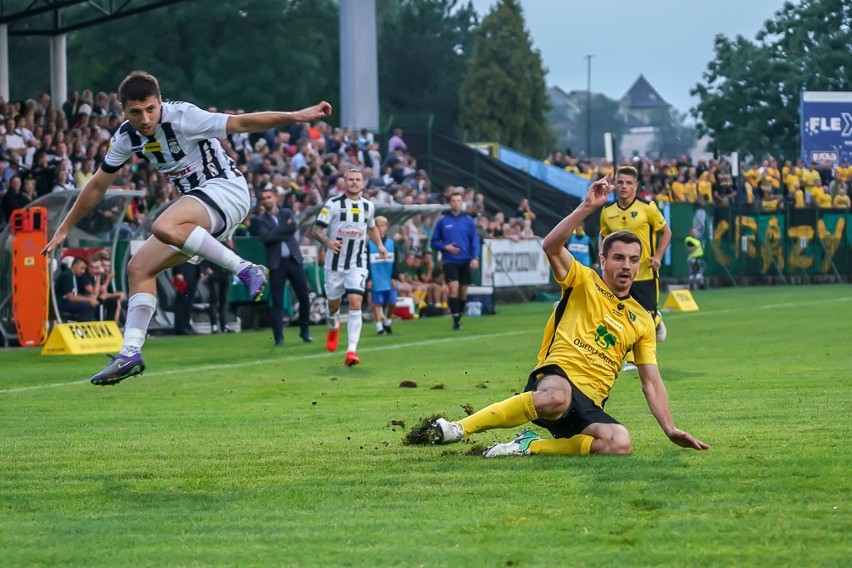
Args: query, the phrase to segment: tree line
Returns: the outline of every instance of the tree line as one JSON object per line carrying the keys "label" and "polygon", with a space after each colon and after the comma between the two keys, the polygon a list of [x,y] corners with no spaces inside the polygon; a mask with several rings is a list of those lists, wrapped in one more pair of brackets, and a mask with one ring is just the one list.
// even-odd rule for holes
{"label": "tree line", "polygon": [[[202,106],[251,110],[302,107],[323,98],[339,104],[339,6],[336,0],[188,0],[181,3],[70,33],[67,40],[69,88],[113,91],[128,70],[143,68],[159,76],[166,97],[190,100]],[[495,141],[539,158],[558,143],[585,147],[586,109],[582,107],[571,131],[554,134],[550,126],[545,67],[526,27],[520,0],[500,0],[481,21],[469,0],[376,0],[380,107],[383,121],[392,115],[433,114],[467,140]],[[802,0],[797,4],[787,3],[765,25],[755,39],[716,37],[715,58],[708,63],[702,81],[692,91],[701,101],[692,111],[698,135],[710,134],[714,150],[792,156],[798,149],[798,91],[803,90],[852,90],[852,3],[844,0]],[[11,36],[9,43],[12,99],[24,99],[49,89],[49,51],[47,38]],[[654,150],[663,156],[684,152],[683,143],[694,135],[683,114],[668,113],[660,118]],[[602,155],[603,131],[624,132],[617,102],[599,95],[591,102],[593,155]]]}

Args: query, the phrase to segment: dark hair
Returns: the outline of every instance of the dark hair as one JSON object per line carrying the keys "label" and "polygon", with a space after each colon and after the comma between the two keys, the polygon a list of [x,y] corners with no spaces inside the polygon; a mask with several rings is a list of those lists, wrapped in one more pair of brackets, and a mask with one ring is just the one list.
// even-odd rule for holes
{"label": "dark hair", "polygon": [[601,249],[601,255],[606,259],[613,242],[620,242],[628,244],[635,243],[639,244],[640,248],[640,256],[642,247],[639,237],[628,231],[617,231],[607,236],[603,241]]}
{"label": "dark hair", "polygon": [[160,99],[160,91],[157,79],[152,75],[144,71],[136,70],[127,75],[121,83],[118,90],[118,96],[122,106],[129,101],[143,101],[152,96]]}
{"label": "dark hair", "polygon": [[72,262],[72,266],[77,264],[81,262],[85,264],[87,266],[89,265],[89,261],[86,258],[78,256],[74,258]]}

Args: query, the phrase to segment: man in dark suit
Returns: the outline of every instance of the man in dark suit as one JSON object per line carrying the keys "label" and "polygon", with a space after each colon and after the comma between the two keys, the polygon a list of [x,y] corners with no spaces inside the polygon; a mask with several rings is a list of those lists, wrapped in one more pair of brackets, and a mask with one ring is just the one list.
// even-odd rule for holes
{"label": "man in dark suit", "polygon": [[303,266],[303,260],[298,241],[298,223],[295,215],[291,209],[278,208],[278,194],[274,188],[270,187],[262,191],[261,203],[265,212],[253,220],[250,227],[251,233],[264,242],[266,249],[266,265],[270,271],[269,278],[272,301],[271,316],[275,345],[282,345],[284,340],[283,333],[283,298],[285,281],[289,280],[299,304],[299,322],[301,329],[300,336],[304,342],[312,342],[309,329],[310,299],[308,285]]}

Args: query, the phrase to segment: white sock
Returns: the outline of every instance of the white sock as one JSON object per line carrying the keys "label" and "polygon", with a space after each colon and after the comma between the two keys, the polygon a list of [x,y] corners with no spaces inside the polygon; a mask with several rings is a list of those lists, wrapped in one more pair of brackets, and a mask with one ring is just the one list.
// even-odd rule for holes
{"label": "white sock", "polygon": [[379,332],[383,331],[384,329],[384,327],[382,322],[378,322],[377,324],[376,322],[376,331]]}
{"label": "white sock", "polygon": [[233,251],[217,240],[207,231],[198,225],[190,234],[181,249],[183,253],[190,257],[198,255],[208,260],[233,272],[238,272],[247,266],[253,264],[243,259]]}
{"label": "white sock", "polygon": [[128,356],[141,351],[147,334],[147,330],[157,305],[157,299],[154,295],[146,293],[138,293],[131,296],[128,301],[128,305],[124,335],[123,345],[119,354]]}
{"label": "white sock", "polygon": [[333,314],[327,311],[327,322],[330,329],[337,329],[339,326],[339,311]]}
{"label": "white sock", "polygon": [[350,310],[348,314],[347,326],[348,346],[347,352],[356,352],[360,338],[362,326],[362,311],[360,310],[355,311]]}
{"label": "white sock", "polygon": [[388,318],[386,318],[382,320],[382,324],[384,328],[390,328],[392,323],[392,320]]}

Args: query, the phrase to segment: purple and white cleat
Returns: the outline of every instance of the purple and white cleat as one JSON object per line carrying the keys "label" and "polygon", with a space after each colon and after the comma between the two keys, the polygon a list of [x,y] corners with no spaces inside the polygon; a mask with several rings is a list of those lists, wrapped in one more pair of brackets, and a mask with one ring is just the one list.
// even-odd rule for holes
{"label": "purple and white cleat", "polygon": [[145,365],[140,352],[129,356],[119,354],[112,358],[110,362],[103,371],[93,376],[90,381],[93,385],[104,386],[114,385],[125,379],[141,374],[145,369]]}
{"label": "purple and white cleat", "polygon": [[237,273],[238,278],[246,287],[252,300],[256,302],[261,300],[268,279],[269,271],[265,266],[254,264],[243,269]]}

